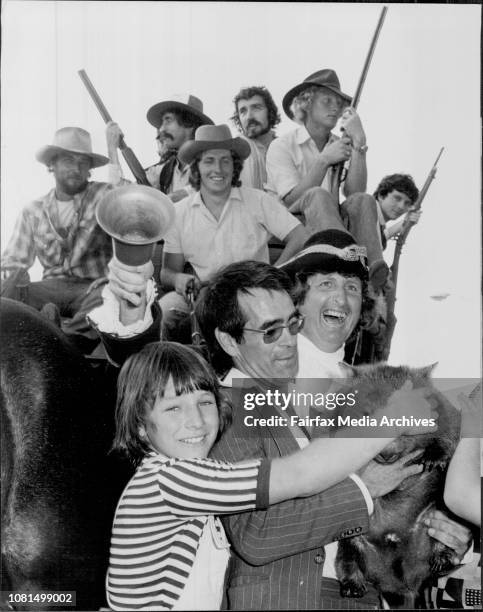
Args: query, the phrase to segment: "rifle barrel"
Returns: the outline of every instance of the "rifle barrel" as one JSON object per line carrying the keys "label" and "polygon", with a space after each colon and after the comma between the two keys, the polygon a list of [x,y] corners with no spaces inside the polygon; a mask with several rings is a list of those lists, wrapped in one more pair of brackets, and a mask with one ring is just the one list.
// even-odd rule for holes
{"label": "rifle barrel", "polygon": [[[352,101],[351,106],[355,109],[357,108],[369,69],[378,39],[387,11],[387,6],[383,6],[378,21],[375,31],[372,38],[367,56]],[[341,162],[335,166],[336,168],[337,184],[340,185],[345,179],[349,165],[348,162]]]}
{"label": "rifle barrel", "polygon": [[369,49],[359,81],[352,102],[352,107],[357,108],[365,81],[368,73],[377,42],[387,11],[387,6],[384,6],[381,11],[377,25]]}
{"label": "rifle barrel", "polygon": [[[407,216],[404,222],[403,227],[397,239],[391,269],[393,287],[387,296],[386,301],[388,326],[387,327],[387,334],[385,342],[383,359],[386,360],[389,355],[391,343],[396,321],[394,313],[395,309],[399,263],[403,247],[411,228],[415,224],[409,221]],[[437,164],[444,150],[442,146],[421,190],[418,198],[414,205],[415,210],[420,209],[423,200],[432,182],[435,177]]]}
{"label": "rifle barrel", "polygon": [[437,166],[437,165],[442,154],[444,150],[444,146],[442,147],[441,147],[440,151],[437,157],[435,163],[434,161],[433,167]]}

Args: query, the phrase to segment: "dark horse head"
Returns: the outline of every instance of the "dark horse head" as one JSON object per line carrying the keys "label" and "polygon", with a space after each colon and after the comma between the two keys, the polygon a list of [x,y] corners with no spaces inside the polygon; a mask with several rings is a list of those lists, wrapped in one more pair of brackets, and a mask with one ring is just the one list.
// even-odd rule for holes
{"label": "dark horse head", "polygon": [[[104,603],[104,577],[106,569],[112,516],[125,476],[108,454],[113,432],[114,385],[103,376],[99,376],[58,329],[32,309],[17,302],[1,300],[1,390],[0,397],[1,419],[1,473],[2,497],[1,501],[2,579],[1,590],[30,592],[49,591],[76,591],[77,609],[96,610]],[[13,609],[50,608],[33,602],[23,605],[19,602],[14,604]],[[8,609],[8,602],[2,601],[2,609]]]}

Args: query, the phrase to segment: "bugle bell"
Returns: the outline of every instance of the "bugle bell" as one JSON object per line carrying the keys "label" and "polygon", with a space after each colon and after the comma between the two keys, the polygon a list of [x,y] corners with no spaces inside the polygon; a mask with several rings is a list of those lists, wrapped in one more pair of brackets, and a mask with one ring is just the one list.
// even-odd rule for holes
{"label": "bugle bell", "polygon": [[114,254],[118,260],[127,265],[141,265],[148,262],[152,257],[155,244],[164,237],[174,221],[174,208],[170,199],[158,190],[151,187],[136,184],[124,186],[110,190],[102,199],[97,206],[96,217],[101,228],[112,237]]}

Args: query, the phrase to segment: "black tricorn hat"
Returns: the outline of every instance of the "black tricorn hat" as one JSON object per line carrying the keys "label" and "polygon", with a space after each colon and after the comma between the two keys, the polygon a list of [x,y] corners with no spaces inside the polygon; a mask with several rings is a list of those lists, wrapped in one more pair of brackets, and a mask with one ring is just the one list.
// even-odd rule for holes
{"label": "black tricorn hat", "polygon": [[285,272],[293,279],[297,273],[303,270],[312,273],[320,272],[325,273],[337,272],[347,274],[352,274],[366,281],[368,277],[367,257],[365,247],[357,245],[353,236],[347,232],[335,229],[319,231],[308,239],[299,253],[277,267]]}

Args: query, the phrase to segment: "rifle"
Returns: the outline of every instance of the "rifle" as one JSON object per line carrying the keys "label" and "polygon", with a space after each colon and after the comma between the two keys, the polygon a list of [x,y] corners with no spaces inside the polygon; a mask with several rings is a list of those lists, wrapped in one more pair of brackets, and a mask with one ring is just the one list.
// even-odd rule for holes
{"label": "rifle", "polygon": [[[385,5],[381,10],[376,28],[371,41],[369,49],[356,89],[355,93],[352,100],[351,107],[357,110],[363,87],[365,83],[380,32],[382,28],[383,24],[388,9]],[[337,170],[337,184],[340,185],[343,180],[345,180],[346,171],[344,163],[339,163]]]}
{"label": "rifle", "polygon": [[[126,162],[135,178],[137,183],[146,186],[151,186],[147,178],[144,170],[131,148],[129,148],[125,142],[123,137],[121,137],[119,143],[119,148]],[[78,73],[93,101],[106,124],[113,120],[111,117],[105,106],[86,73],[82,68]]]}
{"label": "rifle", "polygon": [[[409,212],[405,218],[401,231],[397,237],[393,260],[391,267],[391,274],[393,287],[388,293],[386,297],[387,311],[387,322],[385,346],[384,346],[382,359],[387,360],[396,323],[396,318],[394,314],[396,299],[396,292],[399,266],[399,262],[403,247],[414,222],[409,219]],[[420,209],[423,201],[436,174],[438,162],[445,148],[442,147],[430,171],[415,203],[412,208],[412,212]]]}
{"label": "rifle", "polygon": [[204,339],[201,332],[195,311],[195,305],[199,290],[195,290],[195,283],[193,278],[188,283],[186,291],[187,299],[190,311],[189,314],[191,330],[191,339],[193,345],[203,351],[206,348]]}

